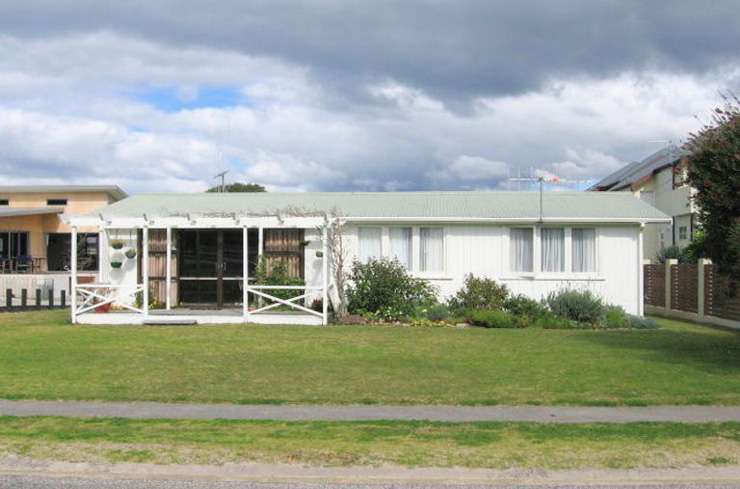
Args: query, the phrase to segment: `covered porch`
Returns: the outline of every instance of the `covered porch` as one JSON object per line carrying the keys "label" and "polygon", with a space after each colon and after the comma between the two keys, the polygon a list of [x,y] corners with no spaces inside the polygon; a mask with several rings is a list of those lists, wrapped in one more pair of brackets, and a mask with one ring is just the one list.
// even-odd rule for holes
{"label": "covered porch", "polygon": [[[71,266],[71,314],[73,323],[88,324],[213,324],[236,323],[327,325],[329,283],[326,217],[296,217],[280,216],[238,217],[193,216],[149,218],[145,215],[140,218],[95,218],[100,231],[100,266],[95,282],[80,283],[77,259],[73,259]],[[93,217],[72,218],[71,258],[77,257],[77,226],[90,225]]]}

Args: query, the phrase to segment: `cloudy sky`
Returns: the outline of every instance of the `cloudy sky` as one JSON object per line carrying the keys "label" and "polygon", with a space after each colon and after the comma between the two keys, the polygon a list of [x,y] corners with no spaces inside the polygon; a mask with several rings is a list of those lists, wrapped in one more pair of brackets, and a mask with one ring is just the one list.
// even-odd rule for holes
{"label": "cloudy sky", "polygon": [[740,90],[740,2],[564,1],[531,2],[461,1],[203,1],[0,0],[0,178],[6,183],[115,183],[130,191],[199,191],[214,183],[213,175],[228,168],[230,180],[255,181],[273,190],[384,190],[508,188],[510,177],[534,168],[573,180],[593,180],[663,147],[666,141],[680,142],[719,101],[719,91]]}

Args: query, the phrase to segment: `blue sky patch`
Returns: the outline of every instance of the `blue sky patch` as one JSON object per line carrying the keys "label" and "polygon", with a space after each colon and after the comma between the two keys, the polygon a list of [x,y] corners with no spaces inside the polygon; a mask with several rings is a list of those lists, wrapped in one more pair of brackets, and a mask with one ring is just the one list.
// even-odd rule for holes
{"label": "blue sky patch", "polygon": [[204,108],[215,108],[232,107],[245,103],[245,97],[237,90],[230,87],[200,87],[191,92],[173,87],[157,87],[142,91],[137,94],[137,99],[165,112],[176,112],[182,110]]}

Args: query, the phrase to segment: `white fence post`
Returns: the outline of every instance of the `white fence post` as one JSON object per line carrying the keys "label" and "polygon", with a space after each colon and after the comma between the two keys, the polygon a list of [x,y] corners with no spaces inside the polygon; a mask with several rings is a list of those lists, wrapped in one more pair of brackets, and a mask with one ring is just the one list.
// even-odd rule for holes
{"label": "white fence post", "polygon": [[249,292],[248,280],[249,282],[248,271],[248,230],[247,226],[243,226],[243,269],[242,273],[243,281],[243,317],[247,322],[249,319],[248,296]]}
{"label": "white fence post", "polygon": [[165,287],[166,291],[166,300],[165,302],[167,311],[171,309],[171,265],[171,261],[172,233],[172,229],[169,225],[166,229],[166,283]]}
{"label": "white fence post", "polygon": [[638,235],[637,251],[638,257],[637,263],[638,265],[638,293],[637,298],[638,302],[637,307],[638,305],[637,316],[644,316],[644,279],[643,235],[645,224],[641,223],[639,228]]}
{"label": "white fence post", "polygon": [[322,234],[323,249],[322,260],[322,321],[323,325],[328,325],[328,255],[329,251],[328,242],[328,223],[323,227]]}
{"label": "white fence post", "polygon": [[149,232],[148,226],[144,226],[142,232],[142,276],[143,292],[142,290],[143,302],[142,307],[145,317],[149,315],[149,244],[148,239],[149,235],[148,230]]}
{"label": "white fence post", "polygon": [[77,282],[77,227],[73,226],[71,230],[71,254],[70,258],[71,262],[70,264],[71,272],[70,271],[71,282],[70,286],[71,292],[70,302],[71,316],[71,320],[72,324],[76,324],[77,320],[76,316]]}

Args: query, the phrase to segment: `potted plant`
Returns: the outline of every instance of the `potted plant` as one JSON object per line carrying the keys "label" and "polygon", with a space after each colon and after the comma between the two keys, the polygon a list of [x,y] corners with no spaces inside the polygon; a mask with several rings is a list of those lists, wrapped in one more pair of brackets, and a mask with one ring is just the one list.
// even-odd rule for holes
{"label": "potted plant", "polygon": [[122,254],[118,253],[117,253],[110,257],[110,266],[115,269],[119,269],[122,267],[124,259]]}
{"label": "potted plant", "polygon": [[96,306],[95,310],[96,312],[97,313],[106,313],[110,312],[112,304],[111,302],[103,304]]}
{"label": "potted plant", "polygon": [[135,258],[137,254],[137,252],[134,248],[130,248],[126,250],[124,254],[127,257],[125,258],[131,259]]}
{"label": "potted plant", "polygon": [[121,240],[112,240],[110,243],[111,248],[118,250],[122,249],[124,245],[124,242]]}

